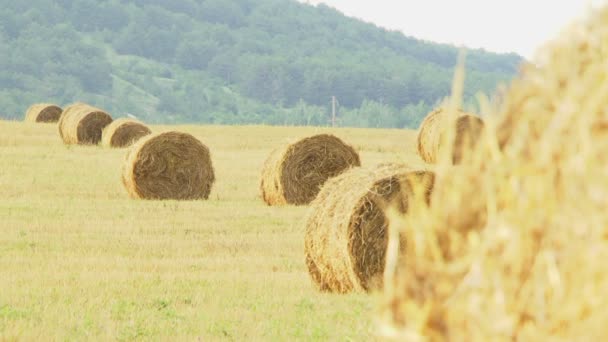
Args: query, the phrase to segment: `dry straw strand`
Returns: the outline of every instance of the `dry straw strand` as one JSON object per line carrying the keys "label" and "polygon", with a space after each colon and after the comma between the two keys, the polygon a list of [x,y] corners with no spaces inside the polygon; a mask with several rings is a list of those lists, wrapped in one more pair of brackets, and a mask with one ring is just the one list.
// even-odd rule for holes
{"label": "dry straw strand", "polygon": [[[463,155],[474,148],[475,143],[479,138],[483,129],[484,125],[483,121],[478,117],[472,114],[460,111],[457,112],[455,123],[451,122],[448,109],[440,107],[429,113],[422,122],[419,129],[417,137],[417,150],[422,159],[428,163],[437,163],[442,148],[452,148],[452,163],[458,164],[462,161]],[[449,128],[454,126],[456,127],[453,143],[445,141]]]}
{"label": "dry straw strand", "polygon": [[65,144],[78,144],[93,145],[98,144],[101,140],[103,129],[113,121],[111,116],[104,111],[84,103],[75,103],[65,108],[64,112],[61,117],[58,124],[60,136],[63,140]]}
{"label": "dry straw strand", "polygon": [[38,103],[30,106],[26,112],[25,119],[26,122],[34,122],[53,123],[58,122],[63,112],[62,108],[54,104],[48,103]]}
{"label": "dry straw strand", "polygon": [[268,205],[278,205],[291,204],[300,205],[310,203],[315,197],[324,183],[329,179],[338,175],[351,167],[360,166],[360,159],[358,153],[351,147],[335,136],[328,134],[320,134],[302,139],[294,143],[278,148],[272,152],[265,162],[262,170],[260,184],[261,197]]}
{"label": "dry straw strand", "polygon": [[328,181],[312,204],[306,223],[305,246],[306,263],[313,281],[320,290],[341,293],[353,291],[370,291],[381,287],[388,238],[387,225],[385,214],[387,203],[395,203],[401,213],[406,213],[410,204],[414,197],[428,199],[433,186],[434,176],[432,172],[424,170],[415,170],[403,165],[387,164],[370,169],[364,168],[354,168]]}
{"label": "dry straw strand", "polygon": [[139,121],[127,118],[120,118],[115,120],[103,129],[102,138],[102,145],[108,147],[114,147],[118,148],[127,147],[131,145],[146,135],[151,134],[151,130],[145,125]]}
{"label": "dry straw strand", "polygon": [[496,341],[536,341],[607,340],[608,302],[608,274],[603,261],[608,255],[608,214],[605,209],[608,198],[608,159],[605,152],[608,148],[608,67],[608,6],[589,14],[588,18],[571,26],[541,50],[534,64],[524,66],[491,113],[497,125],[488,125],[478,148],[469,160],[457,168],[438,171],[434,193],[429,210],[391,220],[391,230],[394,225],[401,227],[401,239],[407,241],[407,247],[402,250],[387,293],[384,332],[387,336],[417,340]]}
{"label": "dry straw strand", "polygon": [[188,133],[176,132],[166,132],[145,136],[133,145],[127,154],[123,167],[122,180],[127,191],[132,198],[149,199],[168,199],[185,200],[208,199],[215,177],[209,150],[203,143]]}

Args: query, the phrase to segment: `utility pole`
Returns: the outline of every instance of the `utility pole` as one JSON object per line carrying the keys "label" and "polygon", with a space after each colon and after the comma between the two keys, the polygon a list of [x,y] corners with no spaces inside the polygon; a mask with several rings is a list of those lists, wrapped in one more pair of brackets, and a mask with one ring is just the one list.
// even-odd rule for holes
{"label": "utility pole", "polygon": [[332,96],[332,114],[331,121],[332,127],[335,127],[336,123],[336,109],[337,101],[335,96]]}

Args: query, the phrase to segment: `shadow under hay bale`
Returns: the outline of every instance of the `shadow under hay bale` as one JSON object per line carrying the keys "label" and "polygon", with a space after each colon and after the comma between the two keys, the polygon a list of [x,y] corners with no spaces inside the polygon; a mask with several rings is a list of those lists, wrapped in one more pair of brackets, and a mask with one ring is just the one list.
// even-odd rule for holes
{"label": "shadow under hay bale", "polygon": [[360,166],[360,159],[358,153],[351,147],[335,136],[327,134],[320,134],[303,139],[274,150],[265,162],[262,170],[260,186],[262,199],[269,205],[277,205],[290,204],[301,205],[310,203],[316,196],[325,181],[340,174],[351,167]]}
{"label": "shadow under hay bale", "polygon": [[374,169],[354,168],[328,181],[313,202],[306,222],[305,249],[306,261],[310,275],[317,287],[322,291],[344,293],[352,291],[369,291],[381,287],[388,239],[387,222],[385,211],[388,205],[396,205],[401,213],[406,213],[413,200],[423,199],[428,202],[434,180],[434,174],[429,171],[412,169],[402,165],[382,165]]}
{"label": "shadow under hay bale", "polygon": [[101,140],[103,129],[113,121],[112,117],[107,113],[102,110],[83,103],[75,103],[65,108],[58,124],[60,135],[65,144],[98,144]]}
{"label": "shadow under hay bale", "polygon": [[132,119],[122,118],[115,120],[104,128],[102,135],[102,144],[103,146],[119,148],[130,146],[141,138],[151,133],[151,130],[147,126],[140,122]]}
{"label": "shadow under hay bale", "polygon": [[38,104],[34,104],[29,107],[26,113],[25,118],[25,122],[34,122],[53,123],[58,122],[62,114],[63,110],[58,106],[54,104],[46,103],[42,103]]}
{"label": "shadow under hay bale", "polygon": [[451,155],[453,165],[461,162],[463,155],[473,149],[482,132],[484,125],[483,121],[479,117],[460,111],[456,112],[455,130],[453,143],[447,143],[446,138],[450,124],[450,116],[447,110],[443,108],[439,108],[429,113],[422,122],[419,129],[417,137],[417,150],[422,159],[428,163],[436,164],[443,148],[453,147]]}
{"label": "shadow under hay bale", "polygon": [[126,157],[123,167],[122,180],[125,187],[132,198],[151,199],[172,199],[183,200],[208,199],[215,177],[209,150],[204,144],[190,134],[178,132],[168,132],[145,136],[132,146]]}

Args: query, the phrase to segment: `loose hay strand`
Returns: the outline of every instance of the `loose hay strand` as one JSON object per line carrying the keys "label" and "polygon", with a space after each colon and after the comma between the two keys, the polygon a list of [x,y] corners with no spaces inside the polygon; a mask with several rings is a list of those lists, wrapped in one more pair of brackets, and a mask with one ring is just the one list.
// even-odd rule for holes
{"label": "loose hay strand", "polygon": [[321,134],[302,139],[294,143],[283,146],[274,150],[265,161],[261,174],[260,185],[261,198],[269,205],[278,205],[291,204],[300,205],[310,203],[316,196],[323,184],[329,179],[338,175],[351,167],[360,166],[359,154],[351,147],[335,136],[327,134]]}
{"label": "loose hay strand", "polygon": [[525,66],[509,88],[493,113],[495,124],[488,125],[478,148],[468,161],[454,168],[439,171],[430,208],[420,213],[391,220],[391,229],[398,229],[408,246],[401,250],[398,265],[390,279],[383,315],[385,336],[426,340],[498,341],[515,340],[534,341],[607,340],[608,332],[604,325],[608,318],[608,276],[603,261],[608,255],[608,216],[605,207],[608,196],[608,160],[605,152],[608,147],[607,117],[608,89],[608,6],[570,28],[544,48],[534,66]]}
{"label": "loose hay strand", "polygon": [[170,199],[185,200],[208,199],[212,186],[215,180],[215,176],[208,147],[190,134],[179,132],[165,132],[144,137],[131,147],[126,156],[123,166],[122,181],[127,191],[132,198],[147,199]]}
{"label": "loose hay strand", "polygon": [[114,147],[118,148],[127,147],[131,145],[141,138],[151,133],[151,130],[144,124],[136,120],[125,118],[122,118],[115,120],[103,129],[102,136],[102,145],[108,147]]}

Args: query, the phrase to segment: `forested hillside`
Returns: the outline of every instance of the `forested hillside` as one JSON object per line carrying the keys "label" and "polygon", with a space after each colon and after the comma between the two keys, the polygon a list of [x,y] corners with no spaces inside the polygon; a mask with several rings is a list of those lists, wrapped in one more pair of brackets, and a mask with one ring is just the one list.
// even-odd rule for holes
{"label": "forested hillside", "polygon": [[[109,110],[116,118],[130,113],[149,122],[163,123],[186,122],[235,124],[258,123],[274,124],[325,125],[329,123],[332,95],[338,99],[338,124],[343,126],[402,127],[417,125],[422,116],[449,92],[458,50],[454,47],[419,40],[344,16],[340,12],[323,5],[315,7],[290,0],[40,0],[24,1],[0,0],[0,117],[21,119],[27,105],[33,102],[49,101],[64,105],[77,100],[86,101]],[[477,91],[491,93],[497,84],[512,78],[522,58],[513,54],[495,54],[477,50],[467,52],[465,100],[471,100]]]}

